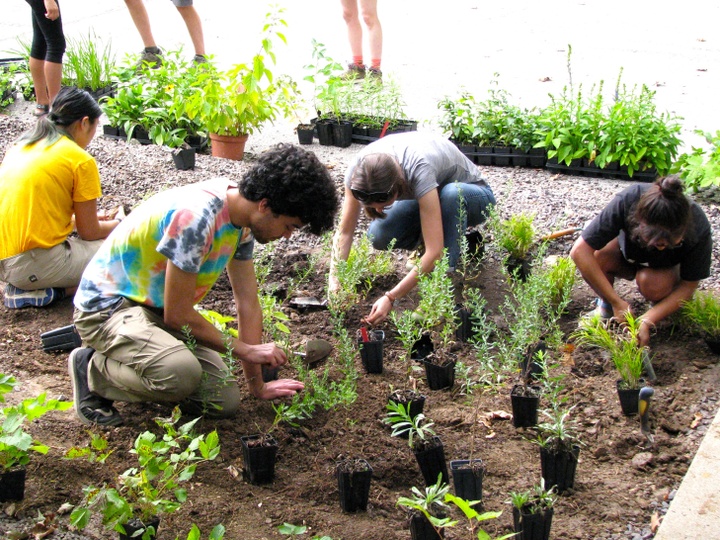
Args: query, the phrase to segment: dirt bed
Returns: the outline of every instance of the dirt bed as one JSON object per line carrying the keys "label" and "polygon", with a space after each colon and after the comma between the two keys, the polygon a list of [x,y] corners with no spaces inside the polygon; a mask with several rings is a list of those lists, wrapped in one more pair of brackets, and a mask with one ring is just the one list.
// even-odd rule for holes
{"label": "dirt bed", "polygon": [[[244,482],[240,437],[267,429],[275,416],[271,406],[245,394],[240,415],[230,421],[201,421],[200,430],[218,429],[222,447],[220,460],[200,467],[189,488],[189,501],[175,514],[163,518],[158,540],[184,538],[193,522],[206,534],[218,522],[227,528],[226,538],[251,540],[282,538],[276,529],[284,522],[309,526],[305,539],[318,534],[336,539],[401,540],[410,538],[405,512],[395,505],[398,498],[424,482],[405,440],[390,437],[389,429],[381,422],[390,390],[404,385],[405,376],[404,354],[391,323],[380,326],[386,333],[383,374],[365,375],[358,355],[357,401],[349,408],[319,411],[299,428],[281,428],[274,433],[280,444],[275,482],[261,487]],[[608,361],[589,351],[577,350],[560,366],[584,445],[581,450],[575,489],[558,499],[552,529],[553,539],[650,539],[652,516],[662,517],[717,409],[719,366],[701,339],[669,325],[658,330],[652,341],[657,376],[652,416],[656,443],[651,447],[641,434],[638,418],[622,416],[615,388],[616,373]],[[472,443],[485,464],[484,501],[486,510],[503,510],[503,515],[486,527],[493,535],[511,531],[512,521],[508,493],[529,487],[540,479],[539,447],[529,442],[534,432],[514,428],[511,421],[490,413],[510,410],[511,378],[500,388],[462,395],[457,384],[453,391],[430,391],[421,377],[417,385],[427,397],[425,413],[434,421],[448,460],[467,458]],[[25,499],[1,513],[0,532],[11,538],[9,531],[27,530],[39,513],[49,516],[66,503],[78,503],[85,485],[106,481],[135,463],[129,451],[138,432],[157,429],[152,418],[169,415],[169,406],[149,404],[117,404],[126,424],[105,432],[114,453],[104,466],[59,459],[68,447],[87,444],[87,431],[70,412],[49,415],[29,426],[34,437],[52,446],[47,456],[32,456]],[[529,209],[537,211],[538,226],[545,232],[583,224],[627,183],[555,176],[543,170],[484,169],[504,214]],[[96,138],[89,149],[99,162],[104,192],[103,206],[134,205],[156,190],[222,175],[238,178],[253,159],[238,164],[200,155],[195,171],[176,172],[168,153],[157,147],[143,147]],[[0,372],[12,373],[21,384],[12,401],[46,391],[53,397],[72,398],[65,355],[42,352],[40,333],[71,323],[72,302],[65,300],[46,309],[0,310]],[[333,464],[343,457],[367,458],[374,470],[367,513],[347,514],[341,511]],[[271,280],[282,287],[319,243],[300,236],[278,244]],[[295,344],[319,337],[335,342],[327,310],[300,313],[286,307]],[[507,287],[497,260],[486,260],[473,284],[481,287],[491,312],[496,318]],[[399,253],[396,278],[378,280],[362,302],[349,311],[346,324],[353,333],[375,299],[404,272],[406,253]],[[578,284],[561,325],[568,334],[594,298],[585,284]],[[228,280],[223,277],[201,307],[235,315]],[[347,160],[358,148],[343,153],[312,146],[340,184]],[[0,153],[28,124],[16,118],[0,116]],[[111,538],[94,523],[82,536],[67,532],[67,514],[55,518],[58,531],[48,538]],[[304,287],[303,293],[323,297],[325,266]],[[572,243],[572,236],[552,243],[550,253],[567,254]],[[457,352],[464,363],[474,363],[474,349],[464,343]],[[717,206],[704,202],[717,237]],[[462,526],[446,532],[447,539],[470,538]],[[644,307],[634,288],[625,290],[634,307]],[[412,309],[417,299],[412,295],[400,301],[397,309]],[[334,361],[332,355],[314,369],[322,370]],[[480,421],[473,423],[473,412],[479,402]],[[718,260],[716,248],[712,272],[717,276]],[[651,458],[636,457],[649,451]],[[293,376],[292,368],[282,375]]]}

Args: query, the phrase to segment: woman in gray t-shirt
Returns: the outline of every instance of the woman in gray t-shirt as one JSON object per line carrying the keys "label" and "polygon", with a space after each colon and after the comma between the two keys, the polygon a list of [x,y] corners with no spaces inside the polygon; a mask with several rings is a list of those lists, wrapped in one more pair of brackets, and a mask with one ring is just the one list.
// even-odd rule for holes
{"label": "woman in gray t-shirt", "polygon": [[[474,164],[463,155],[452,142],[442,137],[416,132],[388,136],[372,143],[360,152],[347,171],[345,179],[345,196],[340,224],[334,238],[333,262],[330,274],[330,291],[336,290],[339,286],[335,273],[334,260],[347,260],[362,208],[372,220],[368,232],[376,249],[387,249],[393,240],[395,248],[414,249],[423,241],[425,250],[420,260],[421,272],[430,272],[447,247],[450,268],[454,268],[460,256],[460,237],[468,227],[483,223],[488,206],[495,203],[494,194]],[[396,299],[408,293],[417,284],[417,271],[413,269],[394,287],[375,302],[367,320],[371,325],[380,322],[387,317]]]}

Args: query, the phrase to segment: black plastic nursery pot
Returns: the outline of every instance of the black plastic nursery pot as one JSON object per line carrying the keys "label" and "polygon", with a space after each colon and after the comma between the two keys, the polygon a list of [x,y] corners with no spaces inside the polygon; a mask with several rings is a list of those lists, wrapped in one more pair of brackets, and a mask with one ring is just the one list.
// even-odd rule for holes
{"label": "black plastic nursery pot", "polygon": [[349,512],[366,511],[369,497],[369,493],[373,470],[367,461],[363,459],[348,459],[337,464],[336,471],[342,511]]}
{"label": "black plastic nursery pot", "polygon": [[24,499],[24,495],[26,478],[26,469],[23,467],[18,467],[0,473],[0,503],[10,501],[19,501]]}
{"label": "black plastic nursery pot", "polygon": [[526,281],[531,273],[531,264],[529,258],[522,259],[514,257],[508,257],[505,262],[505,266],[510,276],[522,282]]}
{"label": "black plastic nursery pot", "polygon": [[541,378],[543,371],[542,366],[537,359],[537,353],[547,351],[547,345],[543,339],[530,346],[529,346],[523,358],[520,362],[521,375],[528,377],[531,380],[538,380]]}
{"label": "black plastic nursery pot", "polygon": [[632,389],[623,387],[624,383],[621,379],[616,382],[617,387],[617,391],[622,412],[626,416],[631,416],[639,412],[639,388]]}
{"label": "black plastic nursery pot", "polygon": [[326,119],[319,119],[316,123],[317,134],[318,138],[319,144],[325,146],[331,146],[334,144],[333,135],[332,124],[330,120]]}
{"label": "black plastic nursery pot", "polygon": [[511,391],[511,403],[513,414],[513,424],[516,428],[537,426],[539,399],[541,390],[539,386],[514,385]]}
{"label": "black plastic nursery pot", "polygon": [[188,148],[184,149],[177,150],[172,153],[173,159],[175,165],[178,170],[190,170],[194,169],[195,165],[196,157],[196,152],[195,148]]}
{"label": "black plastic nursery pot", "polygon": [[541,448],[540,452],[542,476],[544,480],[544,485],[548,489],[555,485],[558,493],[563,493],[573,488],[580,449],[578,445],[574,445],[571,450],[564,450],[557,453],[548,448]]}
{"label": "black plastic nursery pot", "polygon": [[42,347],[44,352],[63,351],[72,350],[82,345],[82,341],[76,330],[74,325],[67,325],[41,334]]}
{"label": "black plastic nursery pot", "polygon": [[541,512],[531,513],[528,511],[521,511],[513,507],[513,513],[514,529],[517,534],[513,538],[517,540],[548,540],[550,536],[551,525],[554,512],[554,508],[548,508]]}
{"label": "black plastic nursery pot", "polygon": [[411,536],[411,540],[436,540],[445,538],[443,527],[437,530],[435,528],[424,514],[420,513],[415,513],[411,516],[409,525]]}
{"label": "black plastic nursery pot", "polygon": [[438,480],[438,476],[442,474],[442,479],[443,483],[449,483],[449,476],[445,459],[443,444],[439,437],[435,436],[419,450],[412,448],[425,482],[427,486],[435,484]]}
{"label": "black plastic nursery pot", "polygon": [[278,448],[278,444],[274,438],[270,436],[259,435],[243,436],[241,438],[244,466],[243,474],[246,480],[252,484],[260,484],[272,482],[274,478],[275,465]]}
{"label": "black plastic nursery pot", "polygon": [[308,145],[313,143],[314,133],[314,126],[310,124],[299,124],[296,129],[298,136],[298,143],[304,145]]}
{"label": "black plastic nursery pot", "polygon": [[456,331],[456,338],[462,342],[467,342],[474,336],[473,327],[473,319],[472,321],[473,312],[461,305],[456,305],[455,310],[455,314],[457,326]]}
{"label": "black plastic nursery pot", "polygon": [[262,365],[261,368],[263,382],[270,382],[279,379],[279,368],[275,367],[275,368],[270,367],[267,365]]}
{"label": "black plastic nursery pot", "polygon": [[419,361],[425,359],[428,355],[434,351],[434,346],[431,339],[430,335],[426,333],[412,345],[411,350],[411,359]]}
{"label": "black plastic nursery pot", "polygon": [[146,529],[152,527],[154,532],[151,533],[150,537],[151,539],[156,538],[160,520],[157,516],[147,523],[144,523],[137,519],[132,519],[123,526],[125,533],[119,533],[119,540],[136,540],[141,537]]}
{"label": "black plastic nursery pot", "polygon": [[347,121],[341,121],[336,123],[331,124],[333,143],[334,146],[344,148],[349,147],[352,143],[352,123]]}
{"label": "black plastic nursery pot", "polygon": [[484,473],[484,467],[481,459],[474,459],[472,460],[450,460],[450,468],[453,479],[453,484],[456,496],[460,497],[468,501],[482,501],[482,488]]}
{"label": "black plastic nursery pot", "polygon": [[707,338],[706,337],[705,342],[711,351],[715,354],[720,354],[720,338]]}
{"label": "black plastic nursery pot", "polygon": [[383,371],[383,355],[384,331],[380,330],[373,330],[368,333],[369,341],[363,341],[362,337],[358,337],[358,342],[363,366],[366,372],[370,374],[381,374]]}
{"label": "black plastic nursery pot", "polygon": [[441,365],[434,363],[430,356],[421,361],[425,368],[426,377],[428,386],[431,390],[440,390],[452,388],[455,380],[455,370],[456,360],[449,361]]}

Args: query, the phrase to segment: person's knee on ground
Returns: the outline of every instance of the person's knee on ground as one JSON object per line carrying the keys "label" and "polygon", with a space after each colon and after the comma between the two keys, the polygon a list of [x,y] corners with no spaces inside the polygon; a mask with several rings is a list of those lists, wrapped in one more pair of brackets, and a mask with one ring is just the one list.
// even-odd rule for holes
{"label": "person's knee on ground", "polygon": [[657,303],[670,295],[679,282],[679,275],[676,268],[653,269],[649,268],[643,268],[637,271],[635,279],[639,290],[643,297],[650,302]]}

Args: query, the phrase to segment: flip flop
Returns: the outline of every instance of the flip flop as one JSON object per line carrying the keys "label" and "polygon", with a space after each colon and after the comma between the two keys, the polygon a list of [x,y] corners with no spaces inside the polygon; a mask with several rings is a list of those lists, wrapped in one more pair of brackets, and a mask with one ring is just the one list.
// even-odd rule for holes
{"label": "flip flop", "polygon": [[34,117],[41,117],[47,115],[49,111],[49,105],[37,104],[33,113]]}

